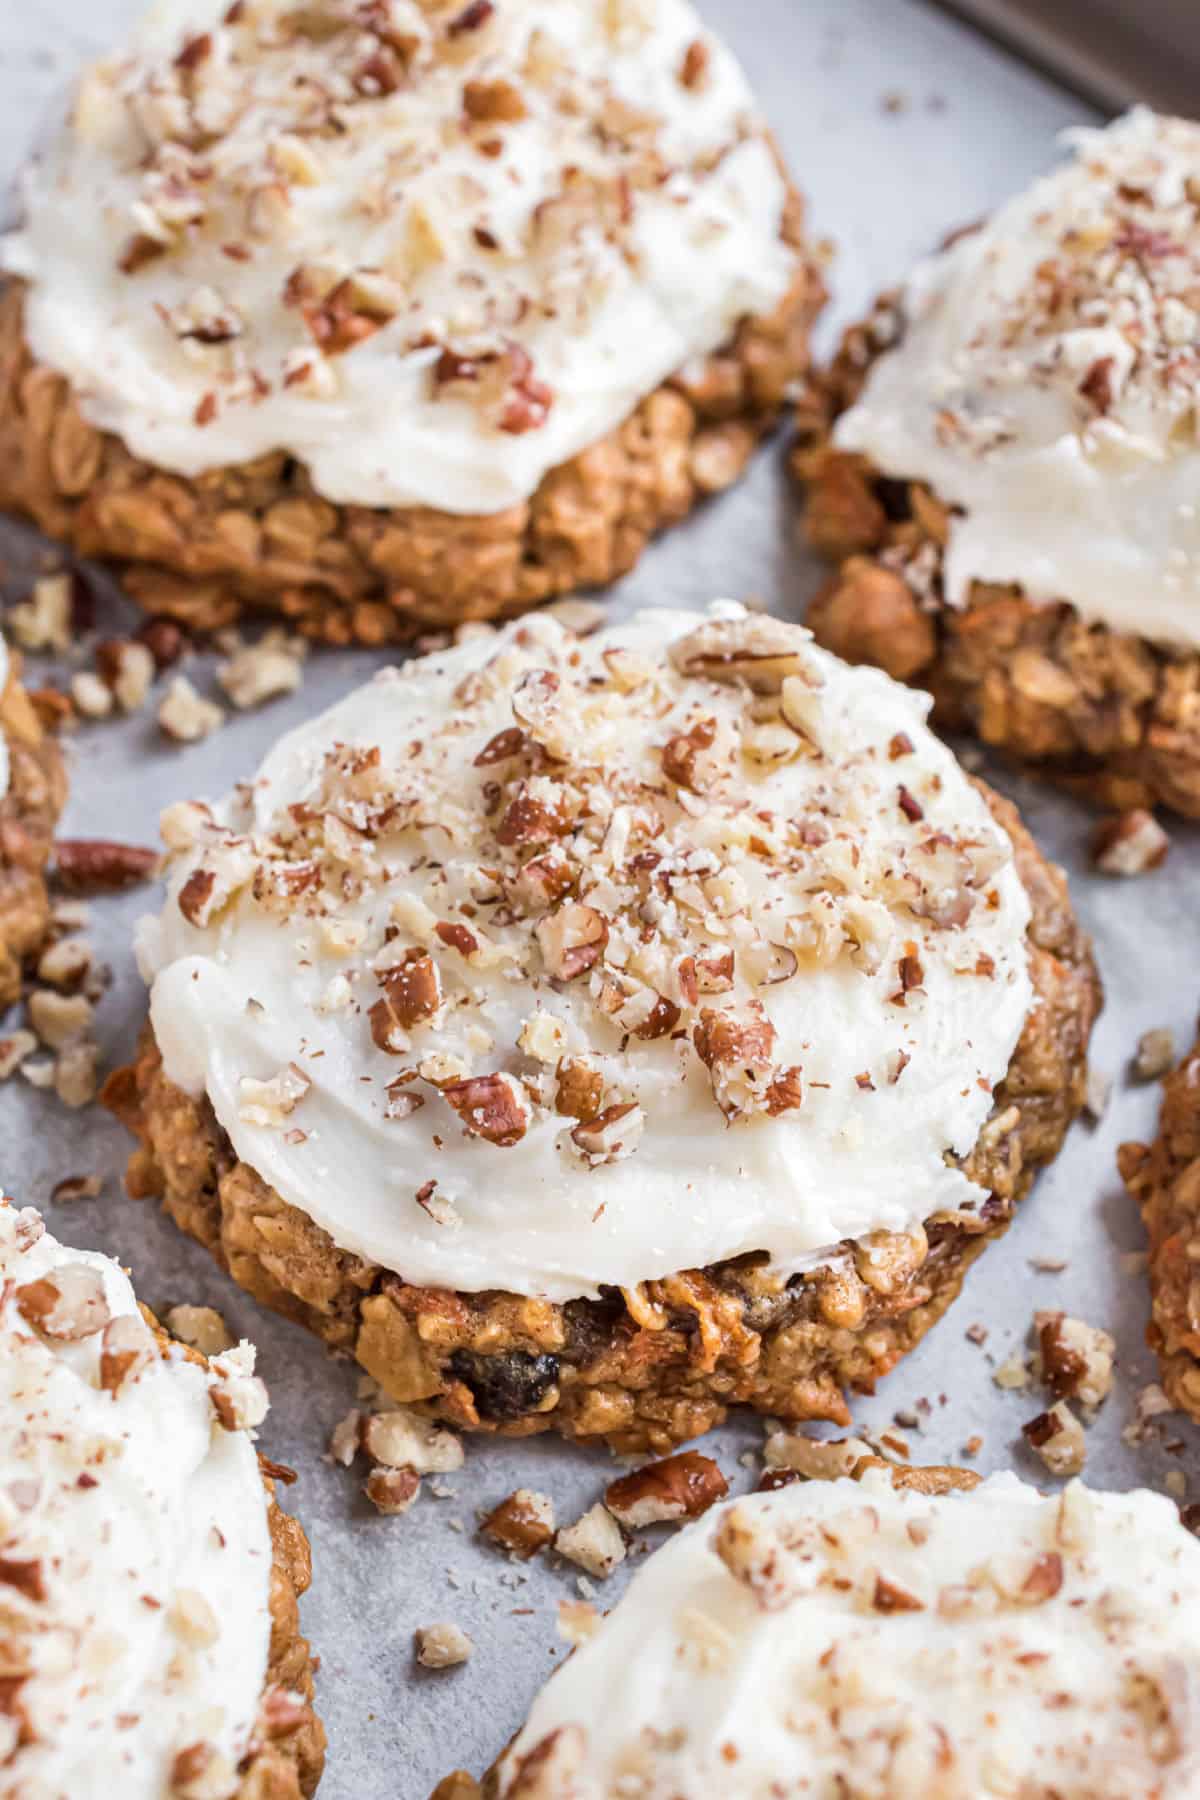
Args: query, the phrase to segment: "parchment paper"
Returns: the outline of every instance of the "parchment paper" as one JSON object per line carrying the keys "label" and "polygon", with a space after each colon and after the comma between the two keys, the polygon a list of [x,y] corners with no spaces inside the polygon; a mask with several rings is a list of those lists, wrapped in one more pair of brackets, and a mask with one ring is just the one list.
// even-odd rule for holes
{"label": "parchment paper", "polygon": [[[460,1764],[481,1773],[521,1720],[534,1693],[565,1652],[554,1627],[558,1600],[576,1596],[576,1571],[542,1561],[520,1573],[473,1538],[477,1512],[521,1484],[549,1491],[565,1523],[591,1504],[614,1469],[609,1457],[547,1441],[469,1444],[466,1469],[400,1519],[381,1519],[360,1495],[357,1476],[325,1460],[328,1433],[355,1396],[355,1369],[329,1360],[313,1338],[261,1312],[154,1208],[125,1198],[119,1177],[129,1145],[118,1126],[95,1109],[72,1115],[19,1079],[0,1087],[0,1174],[22,1200],[42,1206],[62,1176],[101,1171],[107,1178],[101,1199],[51,1209],[52,1227],[67,1240],[120,1254],[148,1303],[209,1302],[258,1344],[273,1400],[263,1446],[301,1474],[288,1499],[312,1537],[316,1574],[304,1621],[322,1657],[319,1697],[331,1742],[323,1800],[423,1800],[439,1777]],[[1086,871],[1089,814],[1064,798],[998,768],[986,772],[1018,800],[1039,841],[1075,875],[1075,902],[1095,937],[1109,1000],[1095,1040],[1095,1061],[1116,1077],[1111,1106],[1099,1127],[1079,1126],[1001,1244],[990,1248],[951,1315],[857,1416],[875,1430],[929,1402],[921,1432],[906,1430],[915,1460],[953,1460],[971,1437],[983,1438],[975,1466],[1045,1476],[1021,1443],[1019,1426],[1043,1406],[1041,1394],[1000,1392],[991,1369],[1024,1342],[1035,1306],[1062,1306],[1116,1332],[1121,1347],[1117,1389],[1089,1436],[1088,1477],[1117,1487],[1161,1485],[1169,1469],[1197,1472],[1197,1435],[1175,1418],[1157,1443],[1124,1443],[1136,1393],[1156,1372],[1144,1345],[1145,1282],[1122,1257],[1142,1245],[1141,1227],[1114,1171],[1115,1144],[1153,1131],[1158,1090],[1128,1083],[1125,1068],[1142,1030],[1169,1025],[1186,1046],[1200,997],[1193,881],[1200,866],[1198,832],[1175,822],[1166,867],[1136,882],[1107,881]],[[811,204],[815,231],[837,239],[835,320],[850,317],[948,229],[977,217],[1047,163],[1060,128],[1086,120],[1086,110],[939,13],[906,0],[700,0],[745,58]],[[151,715],[86,728],[71,743],[73,794],[65,830],[153,844],[159,808],[176,797],[217,794],[249,771],[280,732],[366,678],[381,658],[354,651],[314,655],[300,694],[233,721],[204,744],[180,752],[161,741]],[[785,615],[799,618],[821,572],[795,545],[795,505],[776,448],[766,450],[743,485],[663,540],[611,598],[616,617],[639,605],[702,603],[717,595],[760,596]],[[115,39],[137,0],[8,0],[0,18],[0,180],[5,180],[81,55]],[[145,1006],[129,947],[132,923],[156,898],[150,890],[95,905],[93,933],[115,976],[98,1018],[108,1067],[127,1057]],[[447,1618],[461,1624],[476,1643],[470,1663],[445,1674],[414,1669],[413,1628]],[[763,1439],[761,1423],[746,1417],[708,1440],[735,1487],[756,1478],[740,1459]],[[16,528],[4,528],[0,544],[17,598],[40,547]],[[601,1592],[610,1605],[641,1558],[635,1555]],[[105,628],[121,629],[126,605],[114,594],[104,607]],[[212,659],[197,659],[188,673],[207,688]],[[1059,1273],[1035,1270],[1031,1258],[1063,1260]],[[964,1334],[977,1321],[990,1333],[981,1347]]]}

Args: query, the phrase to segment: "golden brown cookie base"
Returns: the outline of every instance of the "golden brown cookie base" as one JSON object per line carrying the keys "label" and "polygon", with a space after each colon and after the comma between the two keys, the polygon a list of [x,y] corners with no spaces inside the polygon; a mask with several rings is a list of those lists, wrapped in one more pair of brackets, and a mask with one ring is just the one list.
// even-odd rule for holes
{"label": "golden brown cookie base", "polygon": [[552,1429],[574,1438],[603,1438],[620,1451],[663,1451],[718,1424],[731,1404],[744,1404],[786,1419],[849,1420],[844,1390],[867,1392],[918,1342],[956,1296],[970,1263],[1005,1227],[1038,1168],[1053,1159],[1084,1097],[1086,1044],[1101,995],[1088,943],[1073,919],[1062,874],[1045,863],[1007,802],[987,796],[1011,835],[1034,912],[1028,936],[1031,974],[1042,1004],[1034,1008],[967,1171],[990,1196],[977,1212],[939,1215],[928,1224],[928,1241],[880,1234],[867,1251],[848,1245],[845,1264],[793,1280],[779,1291],[748,1258],[562,1306],[499,1292],[468,1294],[409,1286],[397,1276],[344,1251],[237,1158],[207,1103],[196,1103],[168,1081],[149,1030],[136,1063],[111,1078],[103,1097],[143,1141],[129,1165],[130,1192],[158,1196],[179,1225],[211,1250],[243,1288],[356,1358],[393,1396],[461,1427],[521,1435]]}
{"label": "golden brown cookie base", "polygon": [[1200,1255],[1200,1040],[1165,1082],[1158,1132],[1153,1144],[1125,1143],[1118,1150],[1118,1165],[1123,1179],[1140,1208],[1150,1240],[1149,1273],[1153,1313],[1146,1337],[1159,1356],[1163,1388],[1175,1405],[1200,1421],[1200,1285],[1196,1284]]}
{"label": "golden brown cookie base", "polygon": [[[315,1669],[309,1645],[300,1632],[298,1602],[311,1583],[311,1548],[298,1519],[282,1511],[275,1502],[276,1481],[292,1475],[259,1456],[273,1553],[269,1590],[270,1633],[267,1670],[258,1725],[240,1769],[235,1800],[306,1800],[315,1792],[323,1770],[326,1739],[324,1728],[312,1708]],[[142,1305],[142,1314],[156,1334],[162,1354],[181,1350],[149,1309]],[[278,1693],[299,1697],[303,1704],[281,1707],[272,1703]],[[199,1364],[208,1361],[199,1351],[183,1347],[184,1358]]]}
{"label": "golden brown cookie base", "polygon": [[[168,614],[201,631],[218,627],[257,607],[281,613],[303,634],[334,643],[396,641],[432,626],[508,617],[576,588],[606,585],[633,567],[651,537],[740,476],[756,444],[781,414],[790,384],[809,368],[809,329],[825,297],[819,272],[800,254],[794,286],[772,315],[750,320],[690,378],[675,377],[646,398],[615,432],[546,475],[529,502],[494,515],[467,518],[427,508],[379,509],[334,505],[315,494],[303,466],[281,453],[186,481],[133,458],[119,439],[84,422],[65,379],[33,361],[24,340],[22,289],[15,283],[0,293],[0,506],[31,518],[46,534],[120,567],[130,594],[151,613]],[[799,203],[784,235],[802,252]]]}
{"label": "golden brown cookie base", "polygon": [[[326,1737],[323,1725],[312,1708],[314,1667],[309,1644],[300,1631],[298,1601],[311,1583],[311,1555],[308,1540],[298,1520],[274,1504],[274,1484],[268,1463],[263,1470],[268,1497],[268,1517],[273,1553],[270,1590],[271,1631],[267,1679],[256,1739],[241,1772],[237,1800],[307,1800],[317,1789],[324,1765]],[[285,1732],[274,1722],[270,1700],[273,1690],[299,1695],[305,1704],[298,1712],[287,1709]]]}
{"label": "golden brown cookie base", "polygon": [[[925,1466],[903,1467],[885,1462],[882,1458],[868,1456],[859,1459],[852,1472],[852,1479],[860,1479],[868,1469],[886,1468],[891,1470],[893,1487],[938,1497],[953,1492],[968,1492],[979,1485],[980,1477],[974,1472],[952,1466]],[[429,1800],[499,1800],[500,1765],[507,1751],[507,1747],[479,1782],[461,1769],[442,1779]],[[537,1800],[534,1792],[529,1789],[528,1800]],[[521,1794],[514,1794],[513,1800],[522,1800]]]}
{"label": "golden brown cookie base", "polygon": [[23,963],[43,944],[51,917],[44,872],[50,857],[55,828],[66,799],[66,774],[59,746],[44,729],[19,680],[19,665],[13,656],[7,683],[0,692],[0,730],[7,746],[10,769],[8,791],[0,799],[0,1011],[19,998]]}
{"label": "golden brown cookie base", "polygon": [[948,512],[925,486],[882,477],[864,457],[832,448],[830,430],[835,417],[853,403],[878,352],[869,322],[847,331],[834,365],[804,405],[792,467],[807,487],[806,534],[816,550],[841,566],[811,605],[806,620],[820,642],[852,663],[870,663],[935,695],[935,720],[947,730],[971,729],[986,743],[1032,765],[1089,798],[1118,810],[1161,803],[1189,816],[1200,816],[1200,655],[1159,649],[1143,639],[1086,623],[1070,604],[1033,604],[1018,587],[975,582],[964,607],[944,604],[941,585]]}

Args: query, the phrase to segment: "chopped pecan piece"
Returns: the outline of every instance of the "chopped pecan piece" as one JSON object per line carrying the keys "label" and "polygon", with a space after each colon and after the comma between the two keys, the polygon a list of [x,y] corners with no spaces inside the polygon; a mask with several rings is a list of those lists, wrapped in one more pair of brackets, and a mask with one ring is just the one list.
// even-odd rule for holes
{"label": "chopped pecan piece", "polygon": [[580,1057],[565,1057],[558,1063],[555,1108],[559,1114],[583,1121],[593,1121],[600,1112],[604,1086],[603,1075]]}
{"label": "chopped pecan piece", "polygon": [[1038,1331],[1043,1373],[1046,1384],[1057,1399],[1079,1398],[1087,1407],[1098,1407],[1106,1397],[1112,1386],[1115,1343],[1109,1334],[1061,1312],[1038,1312],[1035,1321]]}
{"label": "chopped pecan piece", "polygon": [[36,1603],[42,1602],[49,1596],[45,1578],[45,1572],[42,1561],[36,1558],[24,1559],[0,1557],[0,1586],[10,1587]]}
{"label": "chopped pecan piece", "polygon": [[364,1485],[364,1491],[378,1511],[384,1515],[393,1516],[406,1512],[418,1496],[420,1489],[420,1477],[410,1468],[380,1468],[372,1469]]}
{"label": "chopped pecan piece", "polygon": [[1132,809],[1102,820],[1093,837],[1091,850],[1093,863],[1102,873],[1133,878],[1159,867],[1166,859],[1170,846],[1170,838],[1151,812],[1141,809]]}
{"label": "chopped pecan piece", "polygon": [[117,892],[126,890],[150,880],[157,870],[158,856],[154,850],[107,840],[59,839],[55,846],[55,860],[59,885],[66,891],[74,894]]}
{"label": "chopped pecan piece", "polygon": [[547,970],[556,979],[570,981],[591,969],[600,958],[608,942],[609,928],[604,916],[593,908],[579,902],[567,902],[536,926],[535,931]]}
{"label": "chopped pecan piece", "polygon": [[55,1268],[51,1273],[18,1287],[15,1292],[15,1304],[27,1322],[46,1337],[63,1342],[80,1341],[104,1329],[111,1317],[105,1294],[103,1278],[99,1270],[86,1263],[68,1263]]}
{"label": "chopped pecan piece", "polygon": [[876,1577],[872,1599],[873,1610],[883,1613],[909,1612],[925,1610],[925,1603],[916,1595],[880,1572]]}
{"label": "chopped pecan piece", "polygon": [[490,123],[516,123],[527,116],[527,110],[519,89],[512,82],[501,79],[485,80],[473,79],[466,82],[463,92],[463,107],[468,117],[475,122]]}
{"label": "chopped pecan piece", "polygon": [[604,1495],[604,1504],[622,1526],[633,1529],[660,1522],[675,1522],[697,1518],[728,1493],[728,1485],[719,1467],[713,1460],[694,1451],[686,1451],[650,1464],[610,1484]]}
{"label": "chopped pecan piece", "polygon": [[141,1320],[133,1315],[123,1315],[110,1320],[104,1328],[100,1360],[100,1385],[102,1390],[116,1394],[128,1381],[133,1380],[154,1361],[155,1350],[147,1330]]}
{"label": "chopped pecan piece", "polygon": [[573,1525],[559,1530],[553,1544],[560,1555],[575,1563],[597,1579],[605,1579],[626,1557],[626,1547],[619,1525],[603,1505],[597,1503]]}
{"label": "chopped pecan piece", "polygon": [[421,1666],[432,1669],[441,1669],[460,1665],[469,1659],[473,1650],[472,1640],[453,1622],[445,1622],[418,1629],[414,1635],[414,1646],[417,1661]]}
{"label": "chopped pecan piece", "polygon": [[652,1010],[645,1020],[633,1030],[633,1036],[644,1041],[653,1041],[669,1035],[676,1027],[681,1016],[681,1008],[660,994],[656,999]]}
{"label": "chopped pecan piece", "polygon": [[495,734],[474,758],[474,767],[487,767],[513,758],[523,753],[528,745],[524,731],[518,727],[508,727]]}
{"label": "chopped pecan piece", "polygon": [[719,759],[712,754],[718,739],[718,726],[714,716],[697,721],[686,733],[677,733],[662,747],[661,758],[664,774],[678,786],[696,792],[705,792],[713,786],[720,773]]}
{"label": "chopped pecan piece", "polygon": [[534,858],[525,864],[509,886],[513,901],[529,910],[542,910],[553,906],[570,892],[575,878],[571,866],[565,858],[557,853],[551,852]]}
{"label": "chopped pecan piece", "polygon": [[439,970],[432,957],[416,949],[406,952],[403,962],[379,974],[385,993],[369,1010],[369,1018],[373,1040],[379,1048],[391,1054],[399,1054],[408,1048],[407,1032],[434,1019],[442,1003],[442,988]]}
{"label": "chopped pecan piece", "polygon": [[1050,1410],[1039,1415],[1022,1427],[1023,1434],[1049,1470],[1056,1475],[1071,1475],[1080,1473],[1086,1461],[1086,1445],[1083,1427],[1064,1401],[1058,1401]]}
{"label": "chopped pecan piece", "polygon": [[611,1105],[590,1120],[575,1125],[570,1134],[572,1142],[593,1167],[618,1161],[634,1152],[644,1130],[645,1114],[636,1101]]}
{"label": "chopped pecan piece", "polygon": [[506,847],[546,844],[568,833],[572,827],[562,791],[550,782],[521,782],[515,795],[508,805],[496,829],[497,842]]}
{"label": "chopped pecan piece", "polygon": [[525,1090],[513,1076],[502,1071],[453,1083],[442,1088],[443,1096],[462,1120],[468,1132],[500,1147],[512,1147],[524,1137],[533,1112]]}
{"label": "chopped pecan piece", "polygon": [[553,1503],[547,1495],[528,1489],[518,1489],[506,1497],[481,1523],[480,1532],[500,1547],[523,1560],[527,1560],[550,1544],[554,1536],[555,1524]]}

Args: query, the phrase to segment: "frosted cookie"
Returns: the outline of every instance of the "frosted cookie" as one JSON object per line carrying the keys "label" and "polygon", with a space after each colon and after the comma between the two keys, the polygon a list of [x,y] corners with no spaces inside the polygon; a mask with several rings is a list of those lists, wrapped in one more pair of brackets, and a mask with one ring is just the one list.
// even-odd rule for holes
{"label": "frosted cookie", "polygon": [[852,660],[872,661],[935,692],[941,719],[1034,762],[1116,807],[1162,803],[1200,815],[1200,512],[1195,504],[1200,465],[1195,408],[1200,379],[1200,125],[1138,109],[1105,130],[1070,133],[1066,160],[976,229],[961,234],[847,334],[826,386],[831,417],[810,421],[796,463],[809,487],[807,523],[811,541],[842,566],[809,612],[818,639]]}
{"label": "frosted cookie", "polygon": [[1129,1142],[1119,1147],[1118,1160],[1121,1176],[1141,1210],[1150,1241],[1151,1322],[1147,1330],[1148,1341],[1159,1355],[1163,1386],[1174,1405],[1200,1420],[1200,1290],[1196,1286],[1196,1271],[1200,1258],[1200,1044],[1187,1055],[1165,1081],[1157,1135],[1152,1145]]}
{"label": "frosted cookie", "polygon": [[312,1668],[295,1601],[309,1583],[309,1549],[301,1526],[274,1505],[271,1465],[259,1462],[251,1439],[267,1407],[248,1344],[209,1362],[170,1340],[139,1306],[123,1270],[103,1255],[67,1249],[45,1233],[40,1215],[0,1199],[0,1793],[6,1796],[69,1796],[74,1800],[297,1800],[314,1792],[322,1768],[324,1734],[311,1710]]}
{"label": "frosted cookie", "polygon": [[0,312],[0,501],[85,552],[124,564],[132,593],[150,609],[213,627],[250,605],[279,609],[312,636],[381,642],[429,624],[512,613],[583,584],[603,584],[632,567],[651,535],[736,478],[808,361],[808,331],[824,293],[802,235],[801,209],[739,65],[685,0],[305,0],[169,0],[83,81],[64,129],[26,174],[23,224],[0,245],[0,266],[11,278]]}
{"label": "frosted cookie", "polygon": [[1098,983],[1060,874],[1043,861],[1008,805],[974,785],[925,725],[926,701],[873,671],[853,671],[814,646],[803,629],[728,605],[709,614],[655,611],[581,642],[543,617],[390,671],[277,745],[252,780],[219,805],[179,804],[163,820],[172,855],[167,903],[138,946],[151,991],[149,1028],[136,1066],[114,1078],[107,1097],[144,1140],[130,1171],[256,1295],[354,1354],[391,1394],[466,1427],[603,1436],[621,1447],[663,1447],[707,1429],[735,1401],[788,1417],[847,1418],[843,1388],[869,1389],[939,1316],[1077,1112]]}
{"label": "frosted cookie", "polygon": [[1109,1800],[1195,1792],[1197,1771],[1190,1695],[1200,1669],[1200,1549],[1168,1499],[1144,1490],[1116,1495],[1072,1485],[1050,1498],[1004,1474],[962,1493],[934,1479],[922,1493],[877,1468],[854,1480],[798,1485],[724,1505],[664,1545],[535,1700],[525,1725],[481,1786],[462,1774],[446,1779],[434,1800],[610,1800],[633,1794],[684,1800],[757,1800],[764,1795],[871,1796],[876,1800],[969,1800],[1019,1794],[1023,1800]]}
{"label": "frosted cookie", "polygon": [[66,774],[58,745],[46,732],[19,679],[19,666],[0,636],[0,1010],[12,1004],[19,997],[23,962],[42,944],[50,925],[50,908],[45,879],[56,824],[66,799]]}

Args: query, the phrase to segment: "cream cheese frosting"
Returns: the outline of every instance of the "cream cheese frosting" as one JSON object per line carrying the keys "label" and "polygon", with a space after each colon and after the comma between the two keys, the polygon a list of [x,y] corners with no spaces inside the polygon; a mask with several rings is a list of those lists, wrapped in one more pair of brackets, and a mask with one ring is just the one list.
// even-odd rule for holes
{"label": "cream cheese frosting", "polygon": [[179,1351],[162,1356],[123,1271],[105,1256],[65,1248],[44,1232],[39,1215],[0,1200],[0,1633],[4,1679],[0,1719],[0,1793],[57,1800],[167,1800],[178,1755],[190,1751],[214,1779],[206,1793],[226,1793],[217,1771],[235,1771],[251,1736],[266,1676],[270,1627],[268,1600],[272,1556],[263,1486],[249,1433],[218,1427],[209,1385],[218,1377]]}
{"label": "cream cheese frosting", "polygon": [[523,502],[549,470],[607,434],[663,381],[723,344],[744,316],[772,312],[796,274],[795,256],[780,239],[788,190],[740,67],[683,0],[473,0],[439,8],[402,0],[162,0],[125,50],[89,72],[65,129],[26,175],[24,226],[0,247],[0,265],[27,280],[26,329],[35,357],[67,376],[89,421],[120,436],[139,457],[189,477],[281,449],[304,461],[319,493],[336,502],[488,513]]}
{"label": "cream cheese frosting", "polygon": [[1106,129],[1069,132],[1067,160],[972,231],[917,268],[898,301],[897,343],[874,363],[858,401],[838,422],[833,439],[841,449],[864,453],[887,475],[926,483],[954,509],[944,561],[945,597],[962,605],[973,581],[1017,584],[1036,602],[1068,601],[1086,620],[1172,645],[1200,645],[1200,158],[1200,125],[1138,108]]}
{"label": "cream cheese frosting", "polygon": [[562,1301],[759,1251],[784,1275],[823,1262],[839,1242],[884,1229],[922,1236],[923,1220],[985,1199],[957,1162],[975,1147],[1033,1001],[1025,934],[1030,910],[1007,837],[949,751],[926,728],[927,698],[818,650],[804,629],[727,604],[708,614],[654,610],[581,642],[539,616],[384,674],[278,744],[252,780],[219,804],[172,807],[163,824],[173,855],[165,910],[140,936],[154,1030],[171,1081],[210,1102],[237,1155],[341,1245],[419,1284],[471,1291],[495,1288]]}
{"label": "cream cheese frosting", "polygon": [[1200,1779],[1196,1692],[1200,1666],[1200,1551],[1169,1499],[1143,1490],[1117,1496],[1072,1485],[1052,1498],[1001,1474],[970,1493],[933,1497],[892,1489],[890,1471],[877,1470],[861,1480],[799,1485],[718,1507],[656,1552],[614,1610],[548,1683],[501,1766],[498,1795],[571,1796],[571,1800],[676,1800],[870,1797],[874,1800],[1107,1800],[1192,1795]]}

